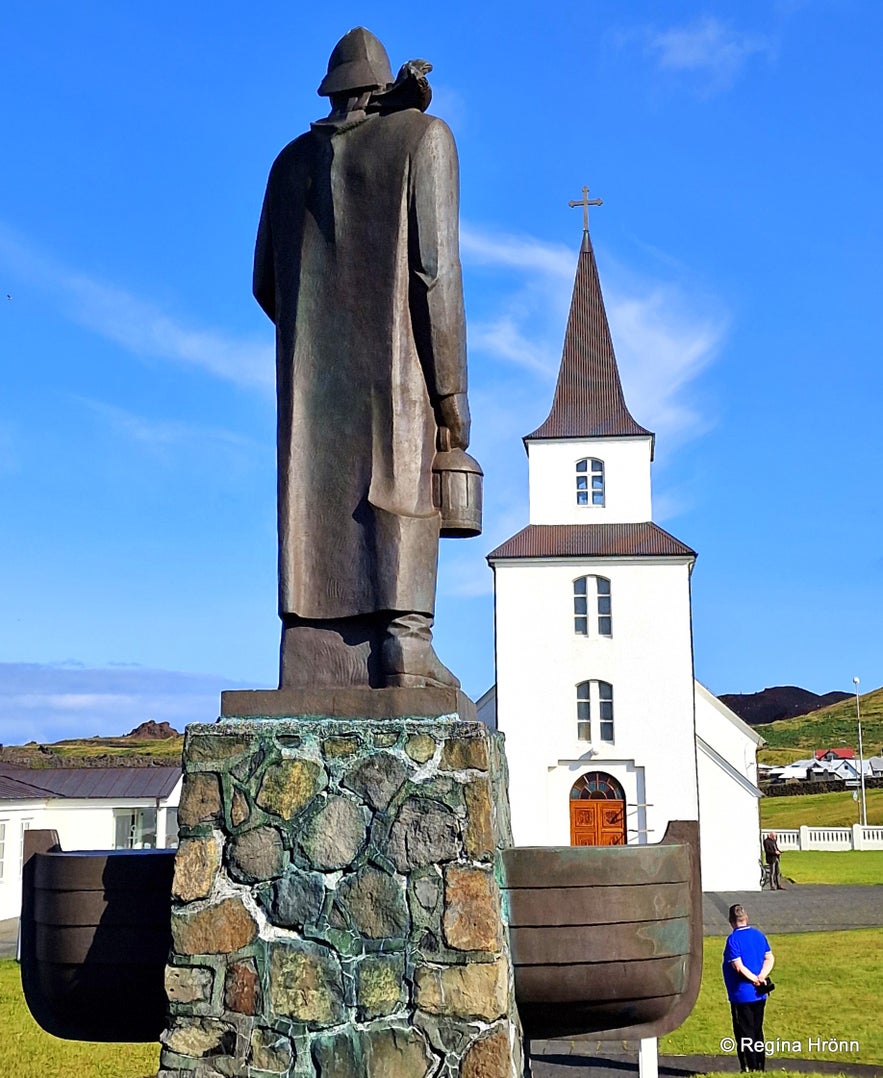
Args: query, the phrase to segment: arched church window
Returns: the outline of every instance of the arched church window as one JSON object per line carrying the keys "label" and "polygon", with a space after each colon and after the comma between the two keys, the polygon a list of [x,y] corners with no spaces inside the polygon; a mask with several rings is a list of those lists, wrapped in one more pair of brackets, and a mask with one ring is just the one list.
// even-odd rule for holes
{"label": "arched church window", "polygon": [[577,684],[577,739],[581,741],[592,741],[592,717],[593,711],[598,717],[598,731],[599,741],[614,742],[613,685],[605,681],[592,679]]}
{"label": "arched church window", "polygon": [[589,635],[589,603],[591,598],[597,616],[597,632],[599,636],[612,636],[612,600],[610,579],[599,576],[591,575],[578,578],[573,582],[574,632],[579,635]]}
{"label": "arched church window", "polygon": [[604,462],[596,458],[584,458],[576,461],[576,499],[578,505],[586,506],[590,505],[603,507],[605,503],[605,479]]}
{"label": "arched church window", "polygon": [[570,793],[570,800],[602,800],[625,801],[624,791],[620,784],[611,776],[601,772],[592,772],[581,776],[574,784]]}

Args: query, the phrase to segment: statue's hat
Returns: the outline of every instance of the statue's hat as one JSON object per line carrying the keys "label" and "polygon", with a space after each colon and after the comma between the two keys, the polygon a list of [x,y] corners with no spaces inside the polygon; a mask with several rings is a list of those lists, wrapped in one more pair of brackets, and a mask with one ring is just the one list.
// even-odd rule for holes
{"label": "statue's hat", "polygon": [[384,46],[376,36],[363,27],[357,27],[345,34],[333,49],[329,60],[327,73],[318,90],[318,95],[325,96],[357,90],[385,89],[394,81],[388,55]]}

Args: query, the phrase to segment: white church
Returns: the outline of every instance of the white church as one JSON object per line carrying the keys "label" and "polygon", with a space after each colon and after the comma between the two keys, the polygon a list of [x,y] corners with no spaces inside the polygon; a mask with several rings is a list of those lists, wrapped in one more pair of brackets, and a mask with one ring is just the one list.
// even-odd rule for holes
{"label": "white church", "polygon": [[529,525],[487,555],[495,577],[496,683],[478,702],[480,717],[506,734],[514,838],[517,845],[600,845],[658,843],[671,820],[699,820],[704,890],[759,890],[759,822],[756,751],[763,740],[693,677],[691,576],[697,553],[651,521],[651,477],[655,436],[635,421],[625,403],[587,226],[579,257],[560,370],[551,411],[543,424],[523,439],[529,462]]}

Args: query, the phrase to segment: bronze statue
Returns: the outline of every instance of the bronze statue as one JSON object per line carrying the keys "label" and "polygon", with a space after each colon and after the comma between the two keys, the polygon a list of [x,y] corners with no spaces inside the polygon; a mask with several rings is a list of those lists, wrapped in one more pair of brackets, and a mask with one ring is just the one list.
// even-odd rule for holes
{"label": "bronze statue", "polygon": [[424,114],[430,98],[426,61],[410,61],[394,81],[385,48],[371,32],[359,27],[346,34],[333,50],[319,94],[330,98],[331,112],[281,151],[270,172],[256,245],[254,296],[277,327],[279,607],[283,624],[280,687],[359,685],[375,687],[457,686],[457,680],[437,659],[431,641],[441,516],[433,498],[432,470],[437,448],[465,449],[469,441],[464,313],[458,247],[458,161],[452,136],[444,121]]}

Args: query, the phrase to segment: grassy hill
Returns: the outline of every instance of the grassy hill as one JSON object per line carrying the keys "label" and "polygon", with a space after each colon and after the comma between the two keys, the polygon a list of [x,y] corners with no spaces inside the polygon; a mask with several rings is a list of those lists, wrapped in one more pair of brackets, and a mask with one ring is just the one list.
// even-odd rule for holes
{"label": "grassy hill", "polygon": [[[775,830],[796,828],[802,825],[817,827],[847,827],[860,821],[860,804],[853,800],[853,790],[849,788],[841,791],[786,797],[767,797],[760,800],[760,819],[762,828]],[[883,789],[867,789],[866,794],[868,824],[872,826],[883,825]]]}
{"label": "grassy hill", "polygon": [[41,744],[31,742],[23,746],[9,746],[0,748],[0,763],[16,767],[46,768],[51,767],[95,767],[161,765],[180,765],[183,746],[183,734],[159,739],[125,735],[120,737],[97,737],[64,740],[55,743]]}
{"label": "grassy hill", "polygon": [[[843,743],[858,752],[855,697],[848,700],[833,704],[809,714],[753,727],[755,731],[767,740],[769,747],[758,752],[758,760],[762,763],[781,763],[809,755],[814,749],[838,747]],[[883,755],[883,687],[860,696],[864,754],[866,758],[873,755]]]}

